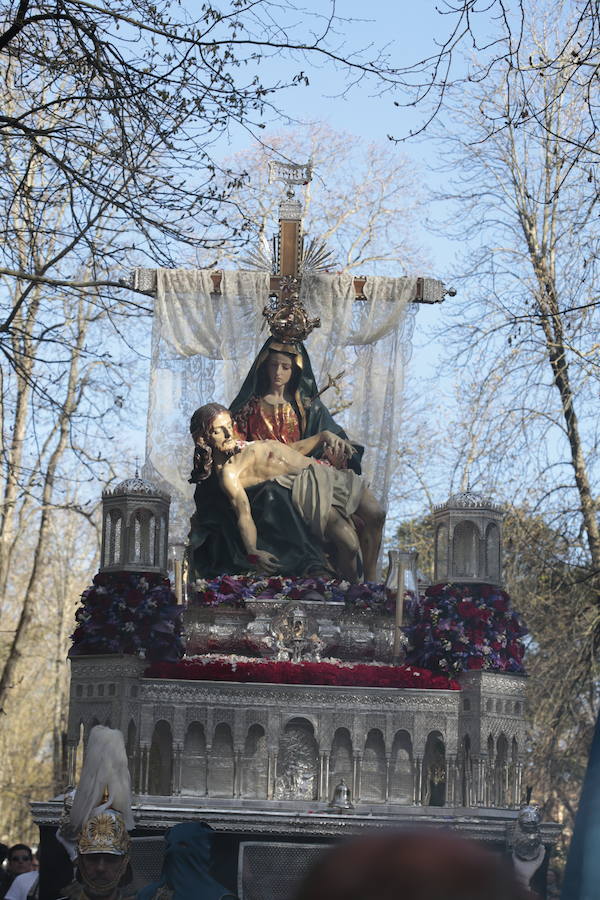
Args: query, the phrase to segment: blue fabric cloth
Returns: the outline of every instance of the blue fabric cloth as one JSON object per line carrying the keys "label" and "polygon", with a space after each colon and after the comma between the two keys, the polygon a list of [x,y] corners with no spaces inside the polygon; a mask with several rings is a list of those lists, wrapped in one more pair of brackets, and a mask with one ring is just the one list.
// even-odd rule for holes
{"label": "blue fabric cloth", "polygon": [[561,891],[561,900],[596,900],[600,895],[600,715],[597,721],[581,795]]}
{"label": "blue fabric cloth", "polygon": [[212,829],[204,823],[181,823],[170,829],[165,836],[166,847],[160,880],[145,887],[137,894],[138,900],[153,900],[158,888],[167,887],[173,892],[173,900],[226,900],[235,896],[210,875]]}

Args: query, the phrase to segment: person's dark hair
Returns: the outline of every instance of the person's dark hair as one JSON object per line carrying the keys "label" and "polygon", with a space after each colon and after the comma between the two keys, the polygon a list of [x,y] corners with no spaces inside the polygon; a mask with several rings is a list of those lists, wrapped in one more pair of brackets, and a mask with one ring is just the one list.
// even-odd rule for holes
{"label": "person's dark hair", "polygon": [[208,438],[208,434],[213,421],[217,415],[224,412],[231,416],[230,410],[218,403],[208,403],[196,410],[193,414],[190,421],[190,432],[195,442],[193,467],[189,481],[194,484],[208,479],[212,472],[212,450]]}
{"label": "person's dark hair", "polygon": [[533,895],[521,887],[510,868],[500,856],[472,842],[442,831],[423,831],[369,835],[337,846],[325,854],[308,873],[296,894],[295,900],[529,900]]}
{"label": "person's dark hair", "polygon": [[10,863],[12,856],[13,852],[18,851],[26,851],[31,859],[33,858],[33,854],[31,849],[29,846],[22,843],[17,843],[8,849],[8,860]]}
{"label": "person's dark hair", "polygon": [[284,355],[289,358],[292,364],[292,375],[290,380],[286,386],[286,393],[294,396],[298,387],[301,375],[301,371],[293,354],[271,348],[268,354],[257,370],[256,381],[258,396],[262,397],[269,392],[270,386],[270,380],[268,370],[268,365],[270,357],[276,353]]}

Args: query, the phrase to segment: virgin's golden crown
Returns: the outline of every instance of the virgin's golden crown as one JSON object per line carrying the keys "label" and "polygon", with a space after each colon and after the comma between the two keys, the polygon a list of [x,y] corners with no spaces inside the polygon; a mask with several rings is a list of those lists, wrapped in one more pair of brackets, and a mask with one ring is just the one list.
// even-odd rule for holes
{"label": "virgin's golden crown", "polygon": [[264,307],[263,314],[269,325],[271,333],[276,339],[287,343],[305,340],[314,328],[320,327],[320,318],[310,318],[298,296],[298,280],[290,276],[286,276],[281,279],[281,292],[279,297],[273,297],[269,305]]}

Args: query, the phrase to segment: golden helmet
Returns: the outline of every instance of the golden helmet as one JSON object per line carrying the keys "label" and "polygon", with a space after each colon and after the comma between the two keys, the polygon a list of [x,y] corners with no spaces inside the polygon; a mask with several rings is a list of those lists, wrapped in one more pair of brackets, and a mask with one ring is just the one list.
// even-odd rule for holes
{"label": "golden helmet", "polygon": [[97,812],[84,822],[78,841],[78,849],[79,855],[84,855],[98,853],[105,853],[120,856],[124,856],[129,852],[130,838],[125,826],[125,822],[121,813],[111,808],[106,808]]}

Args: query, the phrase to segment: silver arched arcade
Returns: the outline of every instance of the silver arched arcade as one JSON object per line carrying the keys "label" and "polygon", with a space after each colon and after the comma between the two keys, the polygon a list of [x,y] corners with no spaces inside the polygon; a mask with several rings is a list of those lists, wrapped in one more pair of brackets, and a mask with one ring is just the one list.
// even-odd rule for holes
{"label": "silver arched arcade", "polygon": [[186,806],[232,806],[242,800],[247,808],[311,808],[316,803],[326,807],[342,778],[350,789],[355,809],[419,806],[508,808],[521,802],[521,771],[525,743],[524,698],[525,682],[521,677],[489,672],[472,672],[461,675],[462,691],[397,690],[275,684],[269,685],[155,680],[143,677],[144,661],[133,658],[74,657],[68,744],[72,778],[82,733],[84,741],[92,724],[99,721],[121,729],[125,735],[134,789],[141,802],[160,802],[159,798],[176,798]]}

